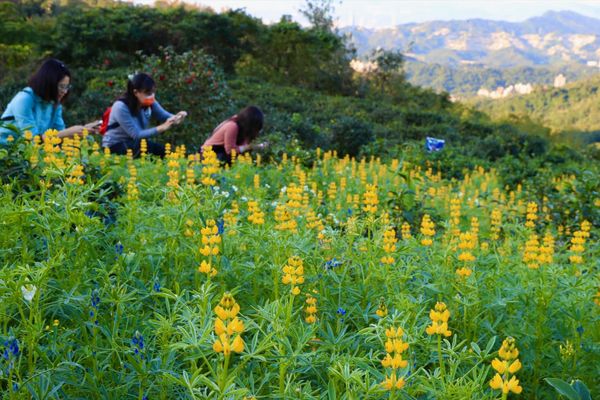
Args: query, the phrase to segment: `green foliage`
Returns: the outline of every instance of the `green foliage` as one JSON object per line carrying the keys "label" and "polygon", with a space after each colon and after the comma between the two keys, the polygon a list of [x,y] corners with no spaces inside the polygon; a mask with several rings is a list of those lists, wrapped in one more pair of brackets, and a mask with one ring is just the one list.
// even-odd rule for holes
{"label": "green foliage", "polygon": [[132,57],[139,49],[147,54],[158,54],[161,47],[172,46],[178,53],[193,49],[202,49],[216,58],[225,70],[232,71],[233,66],[246,46],[242,35],[248,34],[252,29],[245,30],[247,24],[257,24],[255,20],[235,12],[224,14],[217,14],[207,11],[187,10],[182,7],[156,8],[116,3],[109,7],[68,7],[57,15],[54,36],[54,43],[50,44],[51,51],[57,56],[74,65],[98,66],[105,62],[118,66],[129,66],[135,61]]}
{"label": "green foliage", "polygon": [[0,122],[0,126],[13,130],[17,139],[5,146],[0,147],[0,183],[5,184],[17,180],[24,189],[30,183],[31,175],[30,164],[26,157],[26,152],[28,147],[20,132],[15,126]]}
{"label": "green foliage", "polygon": [[331,145],[336,149],[341,156],[348,155],[352,157],[358,156],[363,146],[367,145],[373,140],[374,136],[370,124],[352,117],[342,116],[333,120],[331,124]]}
{"label": "green foliage", "polygon": [[519,83],[531,83],[537,85],[552,85],[557,75],[563,74],[569,82],[584,78],[590,77],[597,72],[597,68],[593,68],[574,63],[567,64],[559,63],[554,65],[534,67],[528,66],[501,68],[494,68],[479,66],[451,66],[446,63],[425,63],[412,60],[405,64],[407,78],[413,85],[431,88],[439,92],[445,91],[461,97],[469,98],[475,95],[480,88],[493,90],[500,86],[505,87]]}
{"label": "green foliage", "polygon": [[546,378],[545,381],[553,387],[554,387],[559,394],[569,400],[591,400],[591,398],[589,390],[584,383],[579,380],[575,380],[570,386],[567,382],[557,378]]}
{"label": "green foliage", "polygon": [[345,47],[343,39],[330,32],[316,28],[310,29],[303,29],[299,24],[284,17],[277,23],[269,27],[259,39],[257,47],[253,52],[246,55],[240,60],[236,67],[241,76],[258,77],[277,83],[286,83],[323,91],[337,93],[351,90],[351,70],[348,64],[351,54]]}
{"label": "green foliage", "polygon": [[[219,186],[207,187],[198,183],[204,166],[185,157],[171,157],[167,162],[149,157],[137,160],[98,154],[92,141],[80,141],[75,152],[44,150],[18,139],[9,150],[27,164],[27,177],[6,180],[0,187],[0,348],[0,386],[8,398],[120,398],[211,399],[235,398],[380,399],[390,397],[383,389],[386,327],[403,327],[408,367],[395,370],[407,383],[391,397],[424,399],[496,399],[502,396],[488,385],[501,339],[509,335],[516,339],[522,368],[516,372],[525,398],[556,398],[550,377],[581,382],[566,386],[580,394],[597,395],[598,333],[598,284],[593,266],[569,262],[571,233],[580,227],[588,208],[594,214],[583,257],[593,262],[598,256],[598,210],[592,207],[597,196],[598,164],[589,164],[589,174],[565,178],[568,169],[545,169],[545,179],[525,183],[520,190],[507,187],[492,169],[480,170],[471,158],[447,153],[426,154],[412,143],[403,147],[397,162],[339,159],[312,151],[309,165],[280,158],[271,163],[242,159],[214,174]],[[215,350],[215,306],[224,292],[232,292],[240,306],[239,318],[244,322],[244,351],[227,359]],[[461,281],[454,272],[461,264],[450,230],[449,198],[461,198],[460,231],[470,230],[473,217],[480,221],[473,276]],[[523,248],[530,234],[549,231],[555,236],[553,262],[534,270],[522,264]],[[205,225],[213,218],[219,227],[218,255],[209,258],[218,273],[210,278],[198,272]],[[439,343],[424,332],[430,323],[429,311],[440,299],[448,305],[451,336]],[[297,223],[297,233],[276,228],[275,206],[292,207],[292,187],[299,188],[304,199],[291,219]],[[294,296],[282,279],[282,268],[293,254],[304,260],[301,294]],[[393,227],[398,232],[402,223],[409,222],[413,238],[399,238],[392,253],[385,252],[384,232]],[[432,215],[436,230],[432,246],[422,246],[419,224],[422,213]],[[367,184],[377,181],[378,211],[371,215],[362,208]],[[540,206],[535,228],[525,228],[525,204],[533,200]],[[305,322],[306,293],[318,298],[315,324]],[[265,225],[251,224],[248,200],[255,200],[265,215]],[[490,212],[502,211],[500,238],[491,239]],[[78,165],[84,169],[81,185],[68,180]],[[543,192],[555,178],[563,180],[551,197]],[[310,228],[309,211],[317,215],[324,228]],[[464,166],[462,178],[453,176],[444,169]],[[396,259],[390,266],[379,262],[388,253]],[[383,301],[389,313],[382,317],[375,312]],[[197,178],[191,182],[183,177],[190,168]],[[179,185],[166,185],[172,176],[179,176]],[[359,196],[359,203],[348,200],[347,194]],[[335,181],[339,190],[327,193]],[[569,219],[556,217],[569,210]],[[581,203],[569,202],[581,195]]]}
{"label": "green foliage", "polygon": [[404,74],[403,70],[404,62],[404,57],[400,51],[392,51],[379,48],[373,51],[370,57],[370,61],[376,64],[376,68],[368,74],[368,78],[373,80],[374,85],[379,89],[379,95],[382,96],[387,92],[391,94],[398,93],[394,90],[395,87],[404,83]]}
{"label": "green foliage", "polygon": [[600,124],[596,117],[599,111],[600,95],[598,90],[600,83],[600,78],[595,77],[570,84],[562,88],[538,89],[529,95],[517,96],[499,100],[479,100],[474,103],[475,107],[491,115],[494,119],[507,120],[511,122],[529,121],[550,128],[552,134],[558,140],[573,144],[577,142],[584,144],[599,140],[597,133],[600,129]]}

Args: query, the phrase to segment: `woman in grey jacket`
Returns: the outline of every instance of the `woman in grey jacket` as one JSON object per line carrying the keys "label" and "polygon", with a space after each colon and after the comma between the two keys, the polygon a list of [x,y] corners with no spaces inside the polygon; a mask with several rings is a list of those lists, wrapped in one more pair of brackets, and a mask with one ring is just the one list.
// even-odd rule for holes
{"label": "woman in grey jacket", "polygon": [[[163,109],[155,98],[156,85],[153,79],[145,73],[139,73],[128,80],[127,91],[124,96],[118,99],[112,106],[105,135],[102,141],[102,146],[110,149],[111,153],[125,155],[128,149],[132,150],[134,157],[139,157],[141,140],[146,138],[148,153],[164,157],[166,147],[162,144],[148,140],[149,138],[166,131],[174,125],[180,124],[187,115],[184,110],[174,115]],[[150,128],[149,124],[151,116],[162,123],[158,126]]]}

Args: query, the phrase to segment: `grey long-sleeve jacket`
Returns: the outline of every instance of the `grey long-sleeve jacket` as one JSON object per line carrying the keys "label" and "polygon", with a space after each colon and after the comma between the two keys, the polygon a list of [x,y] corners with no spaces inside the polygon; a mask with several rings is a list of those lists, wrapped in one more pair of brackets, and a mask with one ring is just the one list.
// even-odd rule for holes
{"label": "grey long-sleeve jacket", "polygon": [[133,139],[138,140],[156,135],[158,132],[156,127],[148,128],[151,116],[162,123],[173,115],[162,108],[156,100],[150,108],[142,108],[137,115],[132,115],[127,105],[121,101],[116,101],[112,106],[109,119],[108,126],[118,123],[116,127],[108,130],[103,137],[102,146],[107,147]]}

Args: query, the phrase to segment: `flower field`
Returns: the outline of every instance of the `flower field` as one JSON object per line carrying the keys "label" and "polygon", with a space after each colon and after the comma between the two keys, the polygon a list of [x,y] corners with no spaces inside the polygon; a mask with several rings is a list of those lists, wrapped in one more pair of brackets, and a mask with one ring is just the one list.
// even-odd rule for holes
{"label": "flower field", "polygon": [[[222,168],[212,153],[186,156],[185,148],[171,149],[165,160],[105,155],[91,138],[62,143],[48,131],[45,143],[19,138],[11,146],[29,162],[26,177],[2,185],[0,213],[0,335],[0,389],[6,399],[548,399],[590,399],[600,394],[600,289],[598,231],[599,193],[582,196],[582,177],[557,172],[545,189],[524,186],[505,187],[494,169],[475,167],[460,178],[444,177],[438,165],[422,155],[391,160],[338,158],[334,153],[316,150],[310,163],[286,155],[267,163],[258,155],[236,157],[230,167]],[[563,205],[575,197],[590,199],[571,209]]]}

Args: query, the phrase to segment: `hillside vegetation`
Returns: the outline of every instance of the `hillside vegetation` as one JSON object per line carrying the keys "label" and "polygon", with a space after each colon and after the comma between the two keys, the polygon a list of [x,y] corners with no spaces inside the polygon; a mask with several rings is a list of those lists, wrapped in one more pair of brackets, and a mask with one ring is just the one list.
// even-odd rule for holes
{"label": "hillside vegetation", "polygon": [[600,74],[589,79],[569,84],[561,88],[550,88],[546,89],[538,88],[533,94],[512,97],[500,100],[478,100],[474,104],[478,109],[490,115],[495,119],[502,120],[512,119],[516,116],[529,118],[536,123],[549,127],[552,133],[565,138],[574,134],[586,143],[600,141],[600,95],[599,91],[600,83]]}

